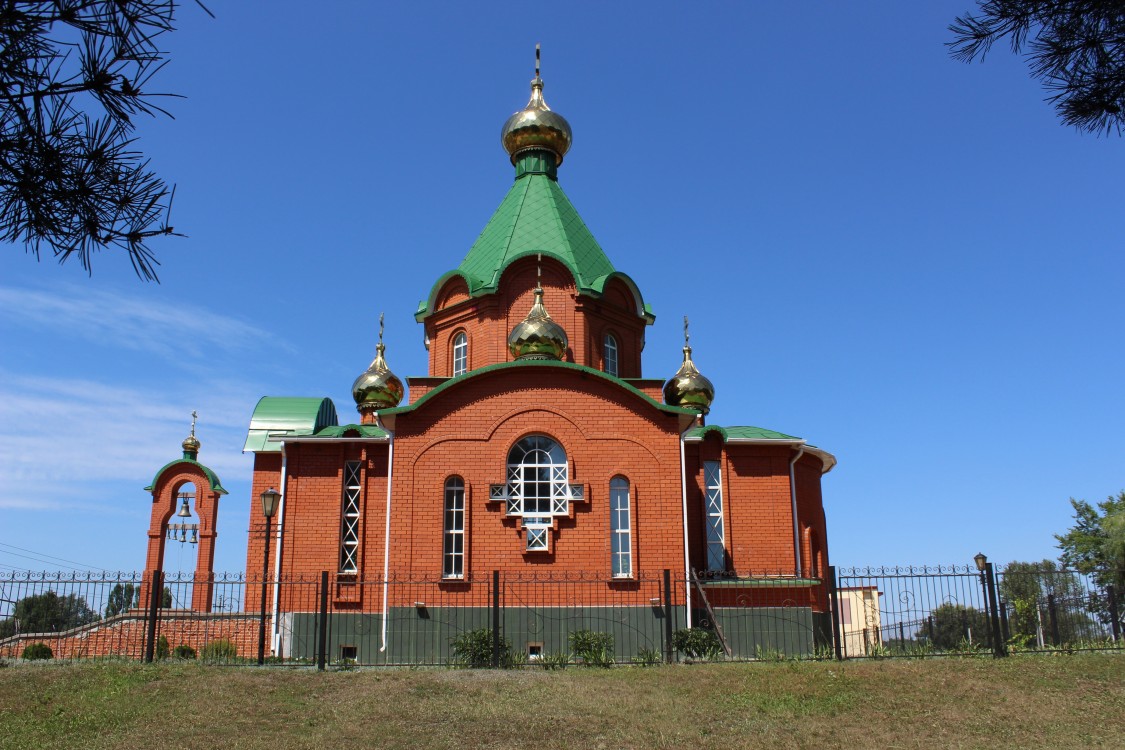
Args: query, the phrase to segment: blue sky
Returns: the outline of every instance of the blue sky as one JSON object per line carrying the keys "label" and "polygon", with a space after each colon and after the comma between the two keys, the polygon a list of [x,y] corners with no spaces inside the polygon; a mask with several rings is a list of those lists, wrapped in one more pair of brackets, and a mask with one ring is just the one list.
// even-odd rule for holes
{"label": "blue sky", "polygon": [[[1098,500],[1122,488],[1122,317],[1125,142],[1063,129],[1019,59],[998,48],[984,64],[958,64],[946,54],[947,25],[972,2],[551,4],[317,3],[240,4],[211,1],[215,21],[187,4],[155,88],[187,96],[167,103],[175,117],[142,122],[139,143],[158,173],[178,185],[172,223],[189,237],[156,242],[162,284],[137,281],[124,257],[103,253],[89,279],[77,264],[37,263],[16,246],[0,255],[0,569],[134,569],[143,566],[150,498],[142,489],[178,451],[196,408],[202,458],[231,492],[221,503],[216,569],[239,571],[244,565],[252,456],[240,452],[251,411],[261,395],[330,396],[345,420],[353,413],[349,384],[373,357],[378,313],[386,312],[389,365],[401,376],[426,374],[426,354],[412,313],[435,279],[460,261],[512,182],[512,169],[498,141],[501,123],[526,102],[535,42],[542,42],[546,99],[574,128],[575,141],[559,180],[616,267],[634,277],[657,316],[644,352],[645,375],[668,378],[679,365],[682,315],[690,315],[697,364],[718,388],[710,423],[758,425],[803,437],[837,455],[840,465],[823,480],[831,559],[836,565],[968,562],[981,549],[997,562],[1056,556],[1053,535],[1070,525],[1069,496]],[[167,567],[193,567],[193,550],[171,546]]]}

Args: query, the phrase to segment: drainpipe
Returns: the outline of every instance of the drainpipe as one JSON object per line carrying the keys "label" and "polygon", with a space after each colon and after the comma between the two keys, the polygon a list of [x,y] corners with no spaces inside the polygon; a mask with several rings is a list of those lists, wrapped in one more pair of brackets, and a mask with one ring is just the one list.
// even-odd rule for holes
{"label": "drainpipe", "polygon": [[797,506],[797,499],[795,481],[795,465],[805,452],[805,446],[802,445],[789,463],[789,473],[793,524],[795,567],[796,577],[800,578],[804,576],[801,564],[801,558],[800,539]]}
{"label": "drainpipe", "polygon": [[688,542],[688,525],[686,479],[685,442],[685,434],[695,426],[694,422],[681,433],[679,443],[680,452],[683,529],[685,576],[685,606],[686,624],[689,629],[693,626],[690,600],[691,599],[690,561]]}
{"label": "drainpipe", "polygon": [[385,652],[387,645],[388,624],[389,568],[390,547],[393,474],[394,434],[384,426],[376,413],[376,424],[387,433],[389,439],[385,520],[383,587],[381,639],[380,653]]}
{"label": "drainpipe", "polygon": [[275,580],[273,595],[271,647],[275,655],[279,655],[280,630],[279,611],[280,578],[282,557],[283,531],[285,515],[287,476],[287,458],[286,443],[281,441],[282,462],[280,484],[280,491],[281,495],[278,512],[278,521],[276,535],[276,550],[274,576]]}

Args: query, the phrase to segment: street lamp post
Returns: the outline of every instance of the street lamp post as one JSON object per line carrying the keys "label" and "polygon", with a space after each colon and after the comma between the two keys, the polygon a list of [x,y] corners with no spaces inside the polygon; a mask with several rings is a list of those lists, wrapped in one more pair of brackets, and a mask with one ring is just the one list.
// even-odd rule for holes
{"label": "street lamp post", "polygon": [[981,583],[985,599],[985,606],[989,621],[993,653],[994,657],[1006,656],[1007,652],[1001,634],[998,604],[995,587],[995,574],[993,564],[989,562],[983,553],[979,553],[973,557],[981,578]]}
{"label": "street lamp post", "polygon": [[261,608],[258,649],[258,665],[264,665],[267,600],[267,588],[270,536],[270,524],[280,498],[281,494],[271,487],[260,495],[263,513],[266,522],[265,539],[263,559],[263,568],[261,602]]}

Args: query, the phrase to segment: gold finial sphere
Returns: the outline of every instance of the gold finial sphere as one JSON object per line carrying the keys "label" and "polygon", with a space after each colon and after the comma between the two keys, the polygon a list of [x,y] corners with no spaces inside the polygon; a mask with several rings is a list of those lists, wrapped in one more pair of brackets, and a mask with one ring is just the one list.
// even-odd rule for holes
{"label": "gold finial sphere", "polygon": [[508,338],[508,348],[513,357],[518,360],[564,360],[569,343],[565,330],[551,318],[543,303],[543,288],[537,283],[535,290],[535,300],[526,318],[513,328]]}

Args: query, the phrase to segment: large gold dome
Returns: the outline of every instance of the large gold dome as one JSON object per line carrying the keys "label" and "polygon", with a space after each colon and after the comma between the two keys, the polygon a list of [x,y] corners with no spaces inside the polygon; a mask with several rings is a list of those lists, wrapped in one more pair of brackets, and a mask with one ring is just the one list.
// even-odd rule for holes
{"label": "large gold dome", "polygon": [[395,407],[400,403],[404,394],[403,382],[389,369],[384,357],[385,347],[382,341],[383,331],[383,317],[381,313],[380,320],[379,341],[376,348],[377,352],[376,356],[368,368],[356,378],[351,388],[359,413],[364,414],[380,409]]}
{"label": "large gold dome", "polygon": [[683,350],[684,359],[679,369],[673,377],[666,382],[663,388],[665,404],[696,410],[703,415],[707,414],[715,396],[714,386],[696,367],[691,357],[692,349],[689,344],[688,322],[686,316],[684,322],[685,343]]}
{"label": "large gold dome", "polygon": [[531,96],[525,108],[511,115],[503,126],[501,136],[503,145],[509,154],[513,165],[520,153],[534,149],[542,149],[552,152],[556,158],[556,166],[561,164],[572,143],[572,131],[566,119],[549,108],[543,97],[543,81],[538,74],[531,82]]}
{"label": "large gold dome", "polygon": [[538,284],[535,290],[535,301],[526,318],[514,327],[508,338],[508,347],[513,357],[518,360],[544,359],[563,360],[569,344],[567,335],[564,329],[552,320],[542,302],[543,290]]}

